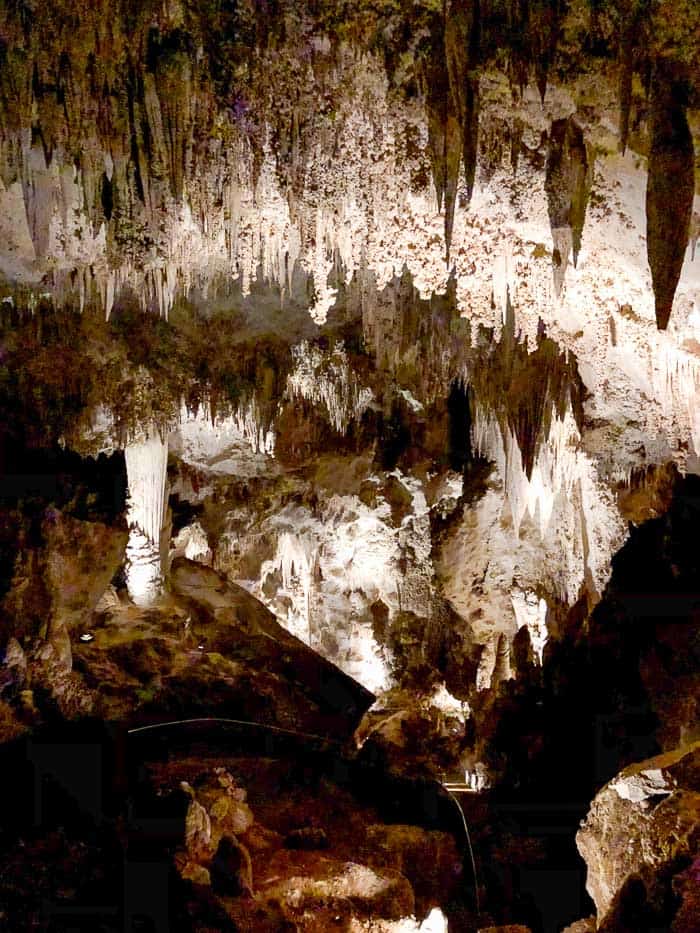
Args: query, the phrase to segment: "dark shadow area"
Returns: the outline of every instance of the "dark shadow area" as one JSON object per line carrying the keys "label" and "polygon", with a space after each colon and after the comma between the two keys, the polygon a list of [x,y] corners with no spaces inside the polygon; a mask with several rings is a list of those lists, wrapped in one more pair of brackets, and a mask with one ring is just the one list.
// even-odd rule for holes
{"label": "dark shadow area", "polygon": [[[700,689],[700,553],[697,544],[700,527],[700,477],[678,477],[668,513],[631,529],[629,539],[613,560],[612,575],[603,597],[589,617],[583,606],[572,609],[558,636],[546,645],[543,669],[530,666],[519,672],[518,680],[502,684],[492,710],[484,710],[486,755],[492,768],[503,776],[501,788],[490,796],[489,811],[493,826],[480,829],[477,845],[484,861],[490,902],[495,895],[511,901],[513,887],[530,895],[537,910],[507,914],[531,926],[535,933],[554,933],[564,924],[593,911],[584,889],[585,867],[576,850],[574,836],[596,792],[623,768],[698,736]],[[656,930],[653,918],[661,908],[645,906],[631,891],[626,913],[647,917],[642,926],[623,926],[619,929]],[[509,864],[497,851],[508,834],[520,839],[517,857]],[[528,847],[539,855],[530,860]]]}

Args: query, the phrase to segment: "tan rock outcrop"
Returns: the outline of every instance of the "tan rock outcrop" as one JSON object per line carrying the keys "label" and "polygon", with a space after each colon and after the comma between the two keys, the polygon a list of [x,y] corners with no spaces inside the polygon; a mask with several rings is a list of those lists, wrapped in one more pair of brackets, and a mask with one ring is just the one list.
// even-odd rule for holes
{"label": "tan rock outcrop", "polygon": [[577,834],[577,846],[588,866],[587,889],[596,904],[599,928],[614,930],[616,925],[606,926],[606,922],[613,914],[618,918],[625,915],[624,891],[628,887],[636,905],[634,909],[662,912],[675,875],[698,856],[700,849],[700,742],[626,768],[602,789],[594,800],[586,820]]}

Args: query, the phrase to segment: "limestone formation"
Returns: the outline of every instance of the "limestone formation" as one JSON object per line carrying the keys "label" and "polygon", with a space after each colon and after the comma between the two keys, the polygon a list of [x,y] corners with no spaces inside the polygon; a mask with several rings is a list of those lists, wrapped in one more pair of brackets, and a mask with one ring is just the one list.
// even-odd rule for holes
{"label": "limestone formation", "polygon": [[588,865],[587,888],[596,905],[599,930],[613,930],[622,924],[649,922],[655,916],[662,925],[673,928],[676,906],[671,906],[669,895],[674,877],[697,858],[700,841],[700,788],[698,769],[700,746],[696,743],[625,769],[605,787],[595,799],[590,812],[577,837],[577,844]]}
{"label": "limestone formation", "polygon": [[689,931],[697,912],[698,562],[700,443],[700,174],[700,4],[687,0],[132,0],[0,0],[0,738],[0,765],[13,806],[0,814],[0,926],[64,926],[79,914],[90,929],[139,926],[192,931],[427,933],[509,930]]}

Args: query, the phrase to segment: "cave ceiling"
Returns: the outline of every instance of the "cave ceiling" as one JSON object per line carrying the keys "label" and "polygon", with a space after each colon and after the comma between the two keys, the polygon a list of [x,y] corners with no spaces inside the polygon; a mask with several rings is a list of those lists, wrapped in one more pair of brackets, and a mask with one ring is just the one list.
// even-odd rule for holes
{"label": "cave ceiling", "polygon": [[[317,581],[348,573],[344,553],[355,553],[351,580],[330,585],[315,614],[348,615],[355,598],[429,616],[436,592],[497,652],[496,629],[544,625],[542,600],[573,605],[583,592],[594,602],[603,590],[629,519],[646,513],[629,491],[672,466],[696,472],[700,447],[700,284],[697,132],[700,12],[692,2],[448,0],[444,3],[204,2],[53,4],[19,1],[2,4],[0,29],[0,296],[7,326],[32,326],[29,347],[9,339],[4,353],[27,370],[6,393],[6,441],[52,442],[87,455],[125,448],[133,528],[128,551],[144,592],[159,586],[168,452],[215,483],[223,476],[274,482],[301,470],[307,484],[300,503],[264,509],[247,523],[269,540],[251,586],[308,641]],[[233,517],[225,530],[197,526],[203,555],[225,570],[222,541],[236,538]],[[480,494],[470,503],[465,464],[492,464]],[[179,475],[168,490],[201,503],[206,497]],[[367,539],[377,550],[365,568],[355,547]],[[367,677],[374,688],[391,676],[381,665]],[[336,455],[348,468],[322,467]]]}
{"label": "cave ceiling", "polygon": [[[258,594],[268,574],[281,573],[287,617],[309,639],[310,592],[338,526],[379,538],[384,569],[373,587],[355,558],[353,588],[399,611],[396,554],[413,554],[412,608],[425,615],[436,590],[488,641],[495,619],[539,617],[542,596],[572,605],[584,591],[597,599],[625,533],[624,491],[667,463],[693,472],[700,452],[700,334],[696,131],[698,124],[698,8],[692,3],[482,2],[343,4],[327,2],[211,3],[3,3],[0,37],[0,287],[5,321],[33,319],[40,352],[12,346],[32,386],[56,369],[32,403],[37,426],[6,427],[8,437],[38,434],[86,454],[126,447],[132,494],[131,519],[145,537],[129,544],[131,557],[160,579],[160,527],[168,446],[187,464],[215,476],[274,476],[336,453],[358,459],[352,479],[326,484],[321,515],[283,510],[255,519],[274,528],[277,552],[259,567]],[[474,456],[494,464],[486,494],[445,535],[431,519],[442,500],[463,506],[458,474]],[[385,484],[392,469],[409,505],[400,522]],[[374,500],[364,492],[358,519],[350,502],[362,483],[381,487]],[[154,482],[161,491],[148,503],[133,492]],[[378,516],[377,501],[394,514],[394,529]],[[326,557],[336,572],[343,556]]]}

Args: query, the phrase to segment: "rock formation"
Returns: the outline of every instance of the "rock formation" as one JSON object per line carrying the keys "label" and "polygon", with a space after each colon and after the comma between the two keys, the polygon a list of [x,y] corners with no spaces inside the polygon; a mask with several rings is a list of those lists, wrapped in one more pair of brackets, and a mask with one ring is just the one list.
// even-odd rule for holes
{"label": "rock formation", "polygon": [[626,768],[605,787],[595,799],[586,821],[577,835],[577,843],[588,866],[588,890],[596,905],[599,930],[613,930],[627,928],[648,929],[652,924],[675,931],[691,930],[698,917],[687,926],[683,893],[679,899],[672,898],[671,891],[683,890],[678,876],[697,861],[700,842],[700,805],[698,763],[698,743]]}
{"label": "rock formation", "polygon": [[[694,906],[693,789],[674,783],[697,736],[697,473],[700,469],[700,297],[698,168],[700,7],[689,0],[418,0],[412,3],[324,0],[101,0],[75,9],[64,1],[0,0],[0,735],[33,746],[35,734],[109,721],[117,731],[173,720],[221,718],[257,725],[268,739],[228,737],[211,762],[211,782],[181,764],[203,751],[197,733],[153,743],[168,759],[160,801],[129,772],[109,820],[110,846],[165,858],[184,929],[330,930],[337,914],[350,930],[560,929],[592,914],[574,841],[576,825],[594,803],[580,837],[601,932],[685,923]],[[218,768],[231,745],[257,764],[275,789],[270,747],[287,762],[293,731],[303,732],[314,776],[292,775],[303,820],[275,819]],[[341,843],[306,811],[322,758],[337,782],[367,799],[341,802],[369,825]],[[58,763],[45,808],[68,806],[70,835],[32,839],[42,865],[51,854],[96,866],[84,827]],[[406,820],[406,800],[419,795],[428,821],[476,848],[455,894],[446,845]],[[169,807],[168,855],[131,820],[142,794],[154,812]],[[380,786],[402,818],[394,829],[363,808]],[[24,865],[20,843],[6,836],[10,865]],[[568,801],[553,776],[564,761]],[[564,873],[554,885],[541,881],[555,865]],[[464,811],[437,786],[455,787]],[[13,875],[12,904],[26,891]]]}

